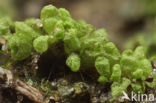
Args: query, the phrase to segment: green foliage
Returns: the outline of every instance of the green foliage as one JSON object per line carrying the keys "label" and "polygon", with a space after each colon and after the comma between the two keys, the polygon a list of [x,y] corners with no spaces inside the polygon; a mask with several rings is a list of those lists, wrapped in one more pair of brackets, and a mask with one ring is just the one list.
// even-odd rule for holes
{"label": "green foliage", "polygon": [[14,24],[13,24],[12,20],[8,17],[3,17],[5,18],[0,18],[0,36],[7,35],[11,33],[11,30]]}
{"label": "green foliage", "polygon": [[78,55],[76,54],[72,54],[67,58],[66,62],[67,66],[69,66],[73,72],[75,72],[79,71],[80,67],[80,59]]}
{"label": "green foliage", "polygon": [[127,49],[127,48],[134,49],[138,46],[143,46],[145,51],[145,54],[149,57],[151,58],[156,55],[155,54],[156,48],[155,50],[156,44],[155,40],[156,38],[156,33],[154,32],[150,33],[141,33],[135,34],[137,35],[133,37],[128,40],[129,41],[125,43],[124,48]]}
{"label": "green foliage", "polygon": [[40,36],[34,40],[33,44],[34,48],[37,52],[42,52],[40,53],[47,51],[49,45],[48,40],[49,42],[49,36]]}
{"label": "green foliage", "polygon": [[11,38],[8,42],[8,46],[11,50],[11,54],[12,58],[16,59],[17,60],[21,60],[27,58],[29,56],[30,56],[32,48],[31,42],[30,44],[24,37],[20,36],[19,36],[16,34],[15,33],[13,37],[11,37]]}
{"label": "green foliage", "polygon": [[105,85],[108,81],[108,80],[105,76],[101,76],[98,78],[98,82],[100,82],[100,83]]}
{"label": "green foliage", "polygon": [[23,22],[15,22],[15,30],[16,32],[9,38],[8,42],[8,46],[11,51],[11,56],[16,60],[22,60],[30,56],[31,55],[33,44],[32,46],[33,40],[37,37],[38,37],[39,34],[32,29],[34,28],[32,28]]}
{"label": "green foliage", "polygon": [[146,82],[147,85],[152,88],[156,88],[156,73],[154,73],[152,74],[154,79],[153,78],[153,82],[149,83],[150,82]]}
{"label": "green foliage", "polygon": [[[123,91],[126,91],[128,86],[130,86],[134,92],[139,93],[137,92],[143,93],[145,88],[145,85],[142,85],[147,81],[145,81],[147,77],[151,75],[152,71],[152,67],[150,61],[147,59],[146,59],[143,47],[140,46],[136,48],[135,51],[129,50],[125,50],[122,54],[121,61],[120,59],[120,64],[118,64],[114,65],[113,70],[113,72],[110,79],[113,81],[114,81],[111,88],[112,88],[112,94],[114,98],[115,98],[121,95]],[[125,80],[125,84],[123,85],[122,86],[123,77]],[[116,87],[115,85],[120,85]]]}
{"label": "green foliage", "polygon": [[43,20],[44,19],[53,17],[58,16],[58,11],[56,7],[51,5],[47,5],[49,6],[46,6],[42,9],[41,14],[41,19]]}
{"label": "green foliage", "polygon": [[[143,47],[137,47],[135,51],[130,50],[126,50],[121,54],[117,47],[113,43],[109,41],[107,33],[105,29],[100,29],[96,30],[92,25],[88,24],[83,21],[74,21],[68,11],[62,8],[58,9],[52,5],[48,5],[43,8],[41,12],[40,20],[38,19],[29,19],[24,22],[15,22],[15,32],[11,35],[7,37],[8,42],[8,46],[11,54],[11,57],[16,60],[22,60],[26,59],[34,52],[43,53],[49,50],[52,52],[65,54],[66,58],[66,63],[69,68],[74,72],[81,70],[97,68],[96,69],[99,75],[98,81],[103,84],[105,84],[108,82],[112,82],[112,87],[111,85],[113,99],[114,99],[121,95],[124,90],[125,92],[129,86],[135,91],[144,91],[145,85],[145,79],[151,74],[152,68],[150,62],[146,58]],[[63,43],[62,48],[65,50],[59,52],[55,51],[54,47],[58,43]],[[5,26],[0,31],[0,33],[4,31],[5,36],[7,35],[9,23]],[[137,84],[133,81],[135,80]],[[155,85],[155,82],[152,83]]]}
{"label": "green foliage", "polygon": [[119,64],[115,64],[112,69],[112,72],[110,80],[116,82],[120,81],[121,77],[121,66]]}
{"label": "green foliage", "polygon": [[65,35],[63,42],[64,40],[64,42],[66,54],[67,52],[69,54],[75,51],[78,51],[80,49],[81,45],[79,40],[77,36],[76,35],[76,30],[75,29],[70,29]]}
{"label": "green foliage", "polygon": [[[110,64],[108,59],[103,57],[98,57],[95,62],[95,66],[97,70],[98,73],[102,76],[103,76],[108,79],[110,75]],[[101,80],[103,79],[98,79]]]}
{"label": "green foliage", "polygon": [[[156,32],[154,28],[153,31],[149,32],[140,33],[129,39],[129,41],[125,43],[124,47],[125,49],[129,48],[134,49],[138,46],[143,46],[144,48],[145,54],[149,59],[152,64],[156,59],[156,53],[155,55],[156,49]],[[143,54],[138,52],[138,55],[142,55]]]}
{"label": "green foliage", "polygon": [[[141,52],[143,52],[143,47],[137,47],[134,52],[131,50],[125,50],[122,55],[121,61],[120,62],[122,70],[124,76],[128,76],[129,78],[131,77],[137,79],[141,79],[145,80],[150,74],[152,70],[151,71],[151,67],[152,69],[150,61],[145,58],[144,53],[142,53]],[[142,54],[140,56],[140,52]],[[139,75],[137,75],[138,73]],[[140,74],[139,73],[140,71]]]}
{"label": "green foliage", "polygon": [[42,34],[43,33],[41,28],[42,26],[41,20],[39,19],[33,18],[29,18],[31,19],[26,19],[25,22],[26,24],[33,28],[33,30],[34,30],[38,33]]}
{"label": "green foliage", "polygon": [[145,83],[137,82],[135,83],[131,83],[132,90],[137,93],[144,93],[145,91]]}
{"label": "green foliage", "polygon": [[113,99],[115,99],[120,96],[121,96],[124,90],[126,92],[127,91],[127,87],[130,85],[131,81],[130,80],[126,78],[122,78],[121,81],[122,82],[113,82],[113,84],[111,86],[112,93]]}

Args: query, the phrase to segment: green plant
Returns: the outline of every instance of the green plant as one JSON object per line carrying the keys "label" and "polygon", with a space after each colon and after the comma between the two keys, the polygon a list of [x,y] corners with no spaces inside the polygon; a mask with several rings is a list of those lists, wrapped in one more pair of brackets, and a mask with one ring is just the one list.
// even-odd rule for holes
{"label": "green plant", "polygon": [[143,46],[145,51],[146,56],[149,58],[150,58],[151,61],[155,60],[155,55],[156,57],[155,53],[156,51],[155,47],[156,49],[156,41],[155,43],[156,39],[156,33],[154,29],[152,32],[148,32],[144,33],[146,32],[139,33],[129,39],[128,42],[125,43],[124,47],[125,49],[129,48],[134,49],[138,46]]}
{"label": "green plant", "polygon": [[[108,82],[112,82],[112,94],[114,99],[121,95],[123,91],[126,91],[129,86],[136,92],[141,91],[139,92],[144,92],[145,86],[145,81],[148,76],[151,75],[152,68],[149,61],[146,57],[144,53],[143,47],[138,47],[135,51],[129,50],[125,50],[121,55],[119,50],[113,43],[109,41],[107,33],[105,29],[100,29],[96,30],[92,25],[88,24],[83,21],[74,21],[68,11],[62,8],[58,9],[51,5],[49,5],[42,8],[40,20],[38,19],[29,19],[23,22],[15,22],[14,25],[15,32],[12,34],[8,33],[10,24],[8,23],[4,31],[3,28],[0,32],[3,32],[3,37],[7,39],[8,43],[9,50],[13,59],[18,61],[26,59],[34,52],[43,53],[54,46],[57,42],[62,42],[66,57],[66,62],[67,66],[72,70],[70,71],[76,72],[80,70],[91,69],[95,67],[99,75],[98,81],[103,84],[105,84]],[[2,23],[0,26],[5,27]],[[135,82],[133,81],[135,78]],[[155,80],[153,83],[154,84]]]}
{"label": "green plant", "polygon": [[[111,87],[112,89],[112,94],[115,98],[121,95],[123,91],[126,91],[128,86],[130,86],[133,91],[137,93],[144,93],[145,89],[146,79],[150,76],[152,71],[152,67],[150,61],[147,59],[146,59],[143,47],[140,46],[136,48],[135,51],[129,50],[125,50],[122,54],[121,60],[120,60],[119,64],[114,65],[113,70],[112,76],[111,77],[111,81],[113,81],[113,83]],[[117,79],[118,78],[120,79]]]}

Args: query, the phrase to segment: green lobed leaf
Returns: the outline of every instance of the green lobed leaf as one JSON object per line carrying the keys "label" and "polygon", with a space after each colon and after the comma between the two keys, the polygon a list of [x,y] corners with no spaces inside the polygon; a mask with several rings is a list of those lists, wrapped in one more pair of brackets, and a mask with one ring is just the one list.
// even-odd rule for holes
{"label": "green lobed leaf", "polygon": [[35,39],[33,43],[34,49],[38,52],[42,53],[48,50],[49,45],[48,40],[49,40],[49,36],[39,36],[39,37]]}
{"label": "green lobed leaf", "polygon": [[95,66],[98,73],[102,76],[106,76],[107,79],[110,75],[110,64],[108,59],[104,57],[98,57],[95,62]]}
{"label": "green lobed leaf", "polygon": [[111,81],[115,82],[119,82],[121,78],[121,66],[119,64],[115,64],[112,69],[112,73],[110,79]]}
{"label": "green lobed leaf", "polygon": [[66,61],[67,66],[74,72],[75,72],[79,71],[80,67],[80,61],[81,63],[80,58],[77,54],[73,53],[70,55],[69,55]]}

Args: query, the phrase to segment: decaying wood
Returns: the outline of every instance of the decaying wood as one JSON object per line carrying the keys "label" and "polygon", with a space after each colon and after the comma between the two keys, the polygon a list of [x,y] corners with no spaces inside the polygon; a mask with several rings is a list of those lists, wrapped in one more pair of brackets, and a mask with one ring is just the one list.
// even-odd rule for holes
{"label": "decaying wood", "polygon": [[44,103],[43,100],[43,96],[40,92],[40,91],[35,88],[32,88],[34,87],[28,85],[21,81],[15,78],[14,77],[11,71],[6,69],[4,69],[0,67],[0,87],[3,88],[11,88],[23,95],[30,99],[31,100],[36,103]]}

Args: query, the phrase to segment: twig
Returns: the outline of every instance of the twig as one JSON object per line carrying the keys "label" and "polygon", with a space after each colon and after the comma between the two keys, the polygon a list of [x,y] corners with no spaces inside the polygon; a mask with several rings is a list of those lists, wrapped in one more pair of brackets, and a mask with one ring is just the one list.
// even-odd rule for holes
{"label": "twig", "polygon": [[44,103],[43,98],[43,96],[40,91],[33,87],[26,84],[20,80],[17,79],[13,77],[13,75],[11,71],[6,69],[4,69],[0,67],[0,80],[1,82],[0,87],[5,88],[11,88],[15,90],[21,94],[27,97],[31,100],[36,103]]}

